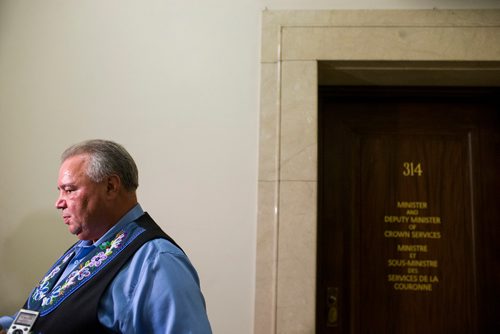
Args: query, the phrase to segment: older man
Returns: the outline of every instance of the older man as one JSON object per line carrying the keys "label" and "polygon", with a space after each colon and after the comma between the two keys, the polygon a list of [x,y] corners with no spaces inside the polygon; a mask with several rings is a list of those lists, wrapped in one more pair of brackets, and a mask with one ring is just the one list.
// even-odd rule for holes
{"label": "older man", "polygon": [[[90,140],[70,147],[63,153],[58,180],[59,196],[55,204],[70,232],[78,237],[79,241],[61,256],[31,293],[23,308],[40,312],[32,330],[35,333],[53,334],[64,333],[211,333],[197,274],[187,257],[178,245],[158,227],[149,215],[143,211],[137,201],[138,173],[134,160],[122,146],[114,142],[102,140]],[[13,321],[13,317],[1,317],[0,324],[7,329]]]}

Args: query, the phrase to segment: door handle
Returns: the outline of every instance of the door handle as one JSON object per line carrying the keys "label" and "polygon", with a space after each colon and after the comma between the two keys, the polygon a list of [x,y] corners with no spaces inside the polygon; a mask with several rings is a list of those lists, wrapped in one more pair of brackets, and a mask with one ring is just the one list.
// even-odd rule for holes
{"label": "door handle", "polygon": [[327,290],[327,296],[326,300],[327,306],[327,326],[330,327],[336,327],[338,324],[338,288],[334,287],[328,287]]}

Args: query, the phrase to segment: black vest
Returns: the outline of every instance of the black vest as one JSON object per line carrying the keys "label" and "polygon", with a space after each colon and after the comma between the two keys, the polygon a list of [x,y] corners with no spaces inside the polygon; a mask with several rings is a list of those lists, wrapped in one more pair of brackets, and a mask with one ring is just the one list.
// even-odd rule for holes
{"label": "black vest", "polygon": [[[91,334],[110,333],[110,331],[100,324],[97,313],[98,305],[101,298],[106,289],[119,271],[142,245],[146,242],[153,239],[162,238],[169,240],[176,246],[180,248],[153,220],[146,212],[135,223],[146,230],[139,235],[128,244],[124,248],[119,254],[108,263],[93,277],[68,296],[54,309],[47,314],[41,313],[32,330],[35,334]],[[28,302],[23,307],[27,308]]]}

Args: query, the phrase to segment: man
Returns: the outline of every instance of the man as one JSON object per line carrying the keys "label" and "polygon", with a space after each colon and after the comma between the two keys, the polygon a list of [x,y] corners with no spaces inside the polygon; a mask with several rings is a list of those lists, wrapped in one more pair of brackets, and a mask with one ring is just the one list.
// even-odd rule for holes
{"label": "man", "polygon": [[[32,331],[41,334],[108,333],[137,333],[144,334],[167,333],[211,333],[197,273],[180,247],[158,227],[148,214],[144,213],[137,201],[138,173],[134,160],[122,146],[114,142],[102,140],[91,140],[71,146],[62,155],[58,181],[59,196],[55,204],[70,232],[80,240],[57,261],[31,293],[23,308],[40,312]],[[13,317],[1,317],[0,324],[4,329],[10,327]]]}

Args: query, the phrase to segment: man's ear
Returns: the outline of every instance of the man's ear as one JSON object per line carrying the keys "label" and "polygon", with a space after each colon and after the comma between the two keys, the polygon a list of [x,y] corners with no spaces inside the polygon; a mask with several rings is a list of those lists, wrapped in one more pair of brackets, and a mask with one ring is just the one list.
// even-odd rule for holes
{"label": "man's ear", "polygon": [[119,176],[117,175],[112,175],[107,178],[107,183],[106,185],[107,189],[107,194],[112,196],[113,197],[117,195],[121,187],[121,180]]}

